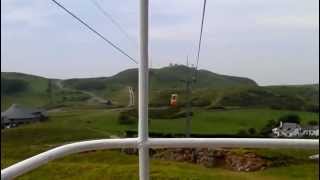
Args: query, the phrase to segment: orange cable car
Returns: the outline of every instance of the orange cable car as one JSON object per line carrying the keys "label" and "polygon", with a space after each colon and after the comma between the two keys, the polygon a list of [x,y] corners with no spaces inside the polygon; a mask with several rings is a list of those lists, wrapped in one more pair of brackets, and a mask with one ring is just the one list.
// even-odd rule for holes
{"label": "orange cable car", "polygon": [[177,99],[178,95],[176,94],[172,94],[171,97],[170,101],[170,105],[173,107],[176,107],[177,105]]}

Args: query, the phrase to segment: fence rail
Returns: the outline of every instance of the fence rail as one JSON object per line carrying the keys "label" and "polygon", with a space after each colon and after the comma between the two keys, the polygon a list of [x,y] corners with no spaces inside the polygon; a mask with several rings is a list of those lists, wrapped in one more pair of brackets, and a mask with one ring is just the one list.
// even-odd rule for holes
{"label": "fence rail", "polygon": [[305,139],[261,139],[256,138],[252,139],[248,138],[150,138],[146,141],[142,141],[138,138],[128,138],[126,139],[109,139],[97,140],[78,142],[60,146],[42,153],[1,170],[1,179],[3,180],[12,179],[30,171],[53,160],[72,154],[94,150],[110,149],[133,148],[182,148],[202,148],[207,147],[214,148],[218,147],[231,148],[237,147],[248,148],[284,148],[307,149],[319,149],[319,140]]}

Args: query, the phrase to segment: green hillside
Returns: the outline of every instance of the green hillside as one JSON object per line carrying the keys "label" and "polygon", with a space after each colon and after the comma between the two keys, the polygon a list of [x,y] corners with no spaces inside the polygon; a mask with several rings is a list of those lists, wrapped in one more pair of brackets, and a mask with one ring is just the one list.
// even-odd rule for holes
{"label": "green hillside", "polygon": [[[137,86],[138,78],[138,69],[128,69],[110,77],[101,78],[79,79],[72,79],[64,81],[64,84],[71,87],[81,89],[90,89],[85,85],[92,86],[99,86],[99,89],[108,88],[118,88],[126,86]],[[193,73],[193,69],[189,68],[185,66],[175,65],[177,66],[166,67],[158,69],[150,69],[150,85],[152,89],[161,89],[180,88],[184,88],[185,84],[181,81],[186,79],[188,74]],[[256,82],[250,79],[246,78],[230,76],[216,74],[209,71],[203,70],[198,71],[198,80],[196,84],[195,83],[195,88],[207,88],[230,87],[236,87],[257,86]]]}
{"label": "green hillside", "polygon": [[[198,79],[192,86],[192,105],[210,108],[221,107],[257,107],[279,109],[315,111],[319,111],[319,84],[313,85],[279,86],[258,86],[256,82],[250,79],[246,78],[222,75],[214,73],[204,70],[200,70],[197,75]],[[111,100],[117,105],[124,106],[128,105],[129,96],[128,85],[137,90],[138,73],[137,69],[128,69],[110,77],[88,78],[61,80],[53,80],[53,98],[55,104],[70,105],[74,104],[79,105],[85,105],[90,97],[86,91],[102,98]],[[49,80],[42,77],[18,73],[1,73],[1,83],[6,87],[13,83],[13,89],[1,88],[2,95],[1,108],[3,109],[13,103],[17,103],[35,106],[44,106],[49,103],[48,84]],[[150,70],[150,106],[167,106],[172,93],[179,95],[178,105],[184,106],[186,97],[185,83],[181,81],[187,79],[192,72],[192,69],[185,66],[177,65],[173,66]],[[61,82],[62,88],[57,86],[57,81]],[[137,91],[135,97],[137,100]],[[16,87],[17,83],[20,88]]]}
{"label": "green hillside", "polygon": [[267,89],[280,94],[283,95],[288,95],[297,96],[311,103],[319,105],[319,84],[308,84],[306,85],[298,85],[280,86],[270,86],[264,87]]}
{"label": "green hillside", "polygon": [[[48,92],[49,83],[49,79],[42,77],[33,75],[11,72],[1,72],[1,110],[8,108],[12,103],[31,106],[40,107],[48,106],[50,104],[52,105],[57,104],[68,103],[76,101],[80,101],[89,98],[88,96],[80,92],[76,91],[66,90],[62,90],[55,85],[55,79],[52,79],[51,84],[51,89],[52,93]],[[52,99],[49,98],[52,96]]]}
{"label": "green hillside", "polygon": [[45,93],[48,85],[48,80],[45,78],[37,76],[19,73],[13,73],[9,72],[7,73],[1,73],[1,109],[3,109],[18,101],[19,103],[37,106],[43,106],[49,101],[48,97]]}

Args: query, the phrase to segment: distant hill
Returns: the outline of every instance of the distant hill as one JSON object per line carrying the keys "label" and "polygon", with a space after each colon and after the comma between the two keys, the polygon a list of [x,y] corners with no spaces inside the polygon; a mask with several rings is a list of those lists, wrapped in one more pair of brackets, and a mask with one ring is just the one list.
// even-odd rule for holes
{"label": "distant hill", "polygon": [[[51,103],[50,96],[48,91],[49,83],[49,79],[43,77],[27,74],[12,72],[1,72],[1,110],[9,107],[12,103],[38,107],[43,107]],[[52,79],[52,94],[56,102],[62,102],[63,99],[68,100],[77,100],[83,99],[88,96],[86,96],[76,91],[73,92],[69,91],[62,90],[54,84],[55,79]]]}
{"label": "distant hill", "polygon": [[319,84],[307,84],[305,85],[291,85],[273,86],[266,86],[265,88],[279,94],[283,95],[287,95],[296,96],[306,100],[307,101],[319,105]]}
{"label": "distant hill", "polygon": [[[311,85],[281,86],[260,86],[254,81],[248,78],[230,76],[218,74],[205,70],[200,70],[197,75],[197,82],[193,84],[192,99],[193,106],[202,106],[213,107],[217,106],[264,107],[269,107],[279,109],[291,109],[306,110],[319,109],[319,84]],[[97,95],[106,99],[110,99],[120,105],[127,105],[129,97],[128,85],[137,90],[138,76],[138,69],[129,69],[109,77],[87,78],[70,79],[66,80],[53,80],[54,82],[60,81],[64,88],[63,90],[54,84],[54,97],[56,101],[65,104],[71,101],[74,103],[83,103],[87,96],[81,92],[86,91]],[[177,65],[173,66],[150,70],[150,106],[166,106],[172,93],[178,93],[180,105],[184,105],[186,97],[185,90],[185,85],[182,81],[190,77],[191,69],[185,66]],[[1,100],[1,108],[6,107],[12,103],[19,103],[43,106],[49,102],[49,96],[47,91],[49,79],[37,76],[19,73],[5,73],[1,72],[1,83],[8,83],[9,80],[18,81],[10,83],[19,84],[24,88],[17,88],[17,92],[11,92],[6,89],[1,88],[2,95],[4,95],[6,101]]]}
{"label": "distant hill", "polygon": [[[85,79],[71,79],[64,81],[65,85],[75,88],[84,88],[89,89],[90,86],[98,86],[102,89],[105,87],[109,87],[114,88],[126,86],[137,86],[138,80],[138,69],[128,69],[110,77],[106,77]],[[152,89],[167,88],[184,88],[185,84],[181,80],[186,80],[191,73],[193,73],[193,69],[180,65],[175,65],[177,66],[166,67],[158,69],[150,69],[150,86]],[[230,76],[217,74],[206,70],[200,70],[197,77],[198,81],[194,85],[195,88],[206,88],[229,87],[236,87],[257,86],[256,82],[250,79],[241,77]],[[85,84],[88,84],[89,87],[86,87]],[[100,86],[98,84],[104,84]]]}

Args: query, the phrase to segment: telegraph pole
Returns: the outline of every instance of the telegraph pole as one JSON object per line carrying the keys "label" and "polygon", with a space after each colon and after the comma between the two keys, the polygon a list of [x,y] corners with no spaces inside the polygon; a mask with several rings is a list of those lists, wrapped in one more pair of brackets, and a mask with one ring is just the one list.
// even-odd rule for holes
{"label": "telegraph pole", "polygon": [[186,97],[187,95],[186,100],[187,100],[186,107],[186,137],[190,137],[191,133],[191,106],[192,108],[191,103],[191,85],[192,81],[188,80],[186,82]]}
{"label": "telegraph pole", "polygon": [[47,92],[49,96],[49,104],[52,105],[53,101],[53,97],[51,96],[53,96],[52,92],[53,94],[52,85],[53,87],[52,83],[52,79],[48,79],[48,83]]}

